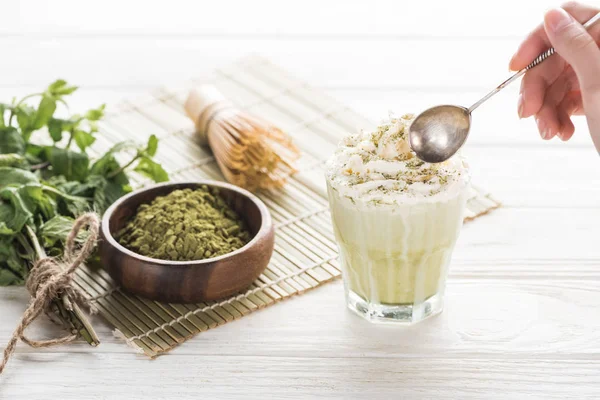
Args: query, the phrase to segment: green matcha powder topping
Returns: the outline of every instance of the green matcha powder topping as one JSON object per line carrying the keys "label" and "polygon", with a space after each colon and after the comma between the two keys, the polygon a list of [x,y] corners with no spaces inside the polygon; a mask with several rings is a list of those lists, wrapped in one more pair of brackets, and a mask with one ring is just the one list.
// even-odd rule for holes
{"label": "green matcha powder topping", "polygon": [[194,190],[188,189],[176,190],[165,196],[158,197],[149,204],[140,205],[135,216],[117,236],[121,245],[139,254],[158,259],[176,261],[186,261],[206,259],[226,254],[242,247],[250,240],[250,235],[238,214],[229,207],[216,188],[204,185]]}

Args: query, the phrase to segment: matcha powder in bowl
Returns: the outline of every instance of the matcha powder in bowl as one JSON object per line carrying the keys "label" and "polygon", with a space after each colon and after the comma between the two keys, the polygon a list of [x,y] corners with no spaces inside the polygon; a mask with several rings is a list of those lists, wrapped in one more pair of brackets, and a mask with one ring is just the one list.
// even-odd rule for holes
{"label": "matcha powder in bowl", "polygon": [[250,236],[243,221],[236,212],[232,210],[220,195],[218,188],[203,185],[197,189],[188,189],[176,190],[164,196],[157,197],[149,204],[140,205],[133,219],[116,236],[120,244],[138,254],[157,259],[172,261],[191,261],[217,257],[239,249],[249,242]]}

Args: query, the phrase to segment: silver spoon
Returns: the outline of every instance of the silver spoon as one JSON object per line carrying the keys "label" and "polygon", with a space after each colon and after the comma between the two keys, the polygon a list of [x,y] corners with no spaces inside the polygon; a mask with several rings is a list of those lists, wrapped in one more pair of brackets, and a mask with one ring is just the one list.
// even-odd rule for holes
{"label": "silver spoon", "polygon": [[[431,163],[438,163],[447,160],[461,148],[467,139],[470,129],[472,112],[495,94],[555,53],[555,49],[551,48],[541,54],[526,67],[516,73],[478,101],[468,108],[452,105],[441,105],[427,109],[416,117],[409,128],[409,144],[412,149],[421,160]],[[587,29],[600,19],[600,12],[583,25]]]}

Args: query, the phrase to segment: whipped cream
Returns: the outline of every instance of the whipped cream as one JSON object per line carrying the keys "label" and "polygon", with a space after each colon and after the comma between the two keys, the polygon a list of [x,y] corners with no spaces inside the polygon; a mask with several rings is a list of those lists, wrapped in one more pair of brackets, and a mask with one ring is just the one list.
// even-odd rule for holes
{"label": "whipped cream", "polygon": [[397,118],[392,116],[372,131],[365,131],[345,137],[340,143],[335,153],[328,161],[326,167],[326,175],[331,187],[341,197],[346,198],[354,203],[358,202],[371,205],[386,204],[400,204],[420,202],[436,202],[456,196],[469,181],[468,166],[459,154],[442,163],[432,164],[421,161],[410,148],[408,141],[408,129],[414,117],[411,113]]}

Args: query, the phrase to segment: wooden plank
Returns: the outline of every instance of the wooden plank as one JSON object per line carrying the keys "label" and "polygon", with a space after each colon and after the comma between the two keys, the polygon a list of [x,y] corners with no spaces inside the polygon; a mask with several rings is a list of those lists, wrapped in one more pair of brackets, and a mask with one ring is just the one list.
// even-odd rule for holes
{"label": "wooden plank", "polygon": [[[218,356],[204,357],[202,362],[196,362],[192,357],[174,354],[170,356],[171,363],[160,362],[142,363],[136,368],[137,373],[129,375],[125,381],[117,372],[130,367],[133,357],[125,355],[111,355],[113,371],[105,369],[106,357],[98,357],[94,363],[84,354],[59,353],[55,354],[18,355],[13,362],[13,371],[8,371],[9,380],[3,383],[2,393],[9,398],[27,397],[43,400],[55,398],[53,394],[67,400],[77,400],[89,395],[91,390],[100,397],[115,398],[125,395],[130,399],[169,398],[176,392],[179,398],[197,398],[198,387],[184,382],[202,382],[202,392],[207,398],[230,399],[248,398],[253,400],[271,395],[274,387],[286,388],[277,393],[277,399],[329,398],[336,399],[408,398],[413,399],[507,399],[538,398],[542,399],[595,398],[600,394],[600,384],[596,378],[600,365],[599,360],[550,358],[541,360],[529,357],[489,360],[457,357],[450,359],[407,357],[400,360],[391,358],[371,359],[367,358],[265,357],[228,357]],[[178,382],[164,381],[171,374],[173,365],[178,365]],[[64,375],[57,371],[48,370],[48,364],[58,364],[69,373]],[[28,370],[29,374],[15,373],[16,368]],[[33,376],[37,384],[30,383]]]}
{"label": "wooden plank", "polygon": [[[446,308],[443,314],[413,328],[397,328],[383,329],[379,326],[369,324],[346,311],[340,281],[286,303],[206,332],[170,354],[190,354],[206,356],[240,356],[303,357],[336,358],[342,354],[349,359],[364,357],[373,359],[414,357],[452,359],[457,357],[487,359],[530,357],[537,359],[549,359],[553,358],[591,360],[600,358],[598,347],[600,324],[598,295],[600,284],[598,277],[577,277],[577,262],[569,275],[565,264],[563,276],[553,276],[552,270],[547,272],[548,279],[540,273],[530,276],[516,273],[508,277],[473,275],[467,279],[452,274],[449,280]],[[88,354],[119,353],[131,353],[121,342],[112,338],[103,324],[97,324],[104,345],[93,350],[82,343],[49,349],[32,349],[21,344],[17,353],[59,353],[71,349]],[[22,312],[27,297],[24,288],[0,290],[0,297],[7,320],[15,320]],[[40,319],[40,325],[32,327],[31,335],[48,337],[57,331],[46,319]],[[14,326],[3,324],[0,328],[0,338],[8,338]],[[490,263],[484,266],[500,272],[506,265]],[[165,357],[163,363],[171,364],[170,357]],[[142,367],[147,363],[139,362],[135,366]],[[27,374],[28,368],[17,373]]]}

